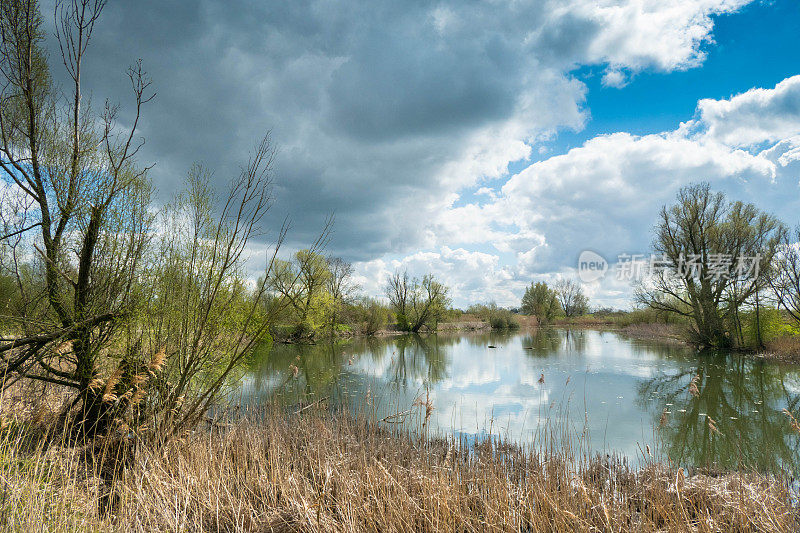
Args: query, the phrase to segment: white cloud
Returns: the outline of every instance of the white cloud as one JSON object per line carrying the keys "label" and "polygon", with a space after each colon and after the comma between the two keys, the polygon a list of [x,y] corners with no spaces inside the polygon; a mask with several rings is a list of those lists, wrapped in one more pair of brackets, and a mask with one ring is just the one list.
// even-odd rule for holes
{"label": "white cloud", "polygon": [[[142,57],[158,86],[159,95],[141,124],[148,141],[141,154],[144,163],[158,162],[152,173],[162,192],[169,193],[192,161],[202,160],[226,179],[246,155],[245,150],[269,127],[280,150],[276,168],[276,206],[269,221],[277,226],[287,213],[294,221],[287,249],[312,242],[333,210],[337,216],[329,252],[358,261],[360,282],[369,293],[380,294],[387,273],[405,266],[418,275],[430,270],[451,281],[456,299],[514,304],[529,280],[565,273],[584,246],[612,252],[622,247],[645,248],[653,209],[669,199],[680,185],[695,180],[782,185],[800,153],[789,105],[778,103],[778,93],[794,94],[796,82],[727,102],[702,101],[696,119],[673,132],[638,137],[624,132],[598,137],[567,153],[548,158],[509,178],[509,165],[546,152],[537,143],[565,129],[582,130],[587,119],[586,86],[571,74],[577,66],[598,65],[605,68],[604,84],[619,87],[647,67],[666,72],[694,67],[705,60],[704,45],[711,43],[715,15],[737,11],[748,0],[555,0],[472,3],[445,1],[430,5],[375,0],[299,3],[207,3],[202,7],[144,0],[146,5],[121,2],[110,3],[95,37],[87,72],[114,72],[134,57]],[[100,99],[126,94],[125,76],[104,76],[87,90]],[[459,205],[460,195],[470,189],[482,190],[478,204]],[[777,145],[763,152],[740,149],[763,140]],[[741,125],[756,118],[756,134],[748,134]],[[508,180],[497,193],[497,181]]]}
{"label": "white cloud", "polygon": [[598,22],[602,28],[589,48],[589,57],[598,62],[606,61],[615,69],[624,68],[639,70],[651,66],[667,71],[698,66],[707,56],[701,48],[702,44],[711,40],[713,27],[713,15],[733,12],[748,4],[751,0],[704,0],[694,1],[664,0],[633,0],[628,2],[596,1],[578,2],[569,5],[585,17]]}
{"label": "white cloud", "polygon": [[628,80],[624,72],[620,70],[612,69],[608,69],[605,73],[602,78],[602,85],[609,87],[621,88],[628,84]]}
{"label": "white cloud", "polygon": [[755,88],[726,100],[703,99],[698,103],[699,125],[707,128],[706,135],[730,146],[749,146],[767,142],[775,142],[800,134],[800,74],[783,80],[771,89]]}
{"label": "white cloud", "polygon": [[[529,281],[574,275],[574,265],[580,252],[586,249],[598,250],[613,263],[619,253],[644,253],[648,251],[657,209],[671,201],[681,186],[704,180],[738,200],[754,201],[794,224],[800,201],[797,178],[800,170],[800,122],[790,116],[796,87],[800,85],[800,76],[786,80],[773,89],[755,89],[723,101],[702,100],[698,105],[698,119],[680,125],[673,131],[641,136],[623,132],[594,137],[579,147],[532,164],[509,179],[488,201],[444,209],[429,223],[432,251],[412,255],[395,261],[394,267],[412,267],[417,272],[431,271],[452,282],[455,298],[470,302],[493,299],[502,305],[515,305]],[[587,289],[597,304],[624,306],[630,303],[631,286],[610,276]],[[758,116],[757,134],[747,137],[744,125],[750,116]],[[467,251],[471,248],[491,246],[498,254]],[[774,143],[764,149],[747,146],[767,141]],[[465,247],[453,250],[454,242]]]}
{"label": "white cloud", "polygon": [[421,251],[398,259],[387,261],[380,259],[364,262],[356,263],[357,276],[356,281],[374,295],[382,295],[389,276],[396,271],[407,271],[413,277],[419,277],[432,272],[439,280],[447,282],[456,305],[465,306],[470,303],[479,302],[497,301],[504,305],[513,305],[517,298],[515,292],[520,289],[519,283],[514,283],[513,275],[499,264],[499,256],[492,254],[460,248],[452,249],[446,245],[441,247],[436,251]]}
{"label": "white cloud", "polygon": [[[436,245],[427,224],[464,189],[507,176],[509,163],[530,158],[537,141],[565,128],[581,129],[586,119],[584,84],[569,74],[579,65],[607,65],[606,84],[619,86],[645,67],[666,71],[691,67],[704,61],[703,43],[710,42],[714,15],[734,11],[747,2],[726,0],[529,1],[474,3],[444,1],[431,5],[374,0],[300,3],[207,2],[201,7],[143,0],[144,4],[112,3],[107,7],[86,66],[89,72],[119,72],[119,65],[141,56],[158,86],[159,96],[140,125],[149,142],[141,153],[144,163],[158,162],[152,173],[163,193],[170,194],[191,162],[203,160],[223,178],[246,157],[245,150],[269,127],[281,151],[276,164],[276,208],[270,221],[277,225],[288,213],[295,221],[290,239],[302,244],[314,239],[331,210],[338,214],[332,245],[334,253],[365,260]],[[126,89],[124,76],[102,76],[89,89],[99,99],[117,99]]]}

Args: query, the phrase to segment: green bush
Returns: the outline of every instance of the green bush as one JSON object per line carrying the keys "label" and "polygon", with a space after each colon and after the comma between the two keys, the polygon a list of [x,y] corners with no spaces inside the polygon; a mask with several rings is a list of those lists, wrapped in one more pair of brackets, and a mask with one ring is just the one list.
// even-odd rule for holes
{"label": "green bush", "polygon": [[369,298],[364,298],[360,303],[361,318],[362,328],[362,332],[367,335],[372,335],[385,327],[388,322],[389,314],[389,310],[377,300]]}
{"label": "green bush", "polygon": [[520,324],[515,315],[510,310],[498,307],[494,302],[487,304],[475,304],[470,307],[467,312],[478,317],[482,320],[490,324],[493,329],[518,329]]}
{"label": "green bush", "polygon": [[761,344],[765,344],[779,337],[799,335],[797,328],[787,321],[778,309],[772,308],[761,308],[757,314],[754,310],[739,313],[739,317],[742,327],[742,335],[744,343],[743,348],[754,349],[759,349],[762,347],[759,342],[759,328]]}
{"label": "green bush", "polygon": [[499,312],[492,315],[489,320],[489,323],[493,329],[517,329],[521,326],[514,316],[508,311],[502,310],[506,312]]}
{"label": "green bush", "polygon": [[658,323],[678,323],[678,317],[647,307],[635,309],[631,311],[609,316],[616,324],[622,327],[639,324]]}

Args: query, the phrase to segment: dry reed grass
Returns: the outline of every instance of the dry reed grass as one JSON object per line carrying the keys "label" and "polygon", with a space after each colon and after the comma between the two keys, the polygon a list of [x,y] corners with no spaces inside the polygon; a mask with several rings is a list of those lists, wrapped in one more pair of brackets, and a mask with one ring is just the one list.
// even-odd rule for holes
{"label": "dry reed grass", "polygon": [[800,523],[787,480],[737,472],[719,477],[691,475],[653,462],[636,471],[613,459],[583,457],[572,447],[547,446],[541,454],[492,439],[468,448],[464,443],[418,438],[380,428],[367,417],[332,415],[320,407],[292,415],[275,409],[250,412],[231,424],[217,424],[155,448],[140,442],[131,465],[114,480],[114,512],[100,514],[97,503],[109,489],[100,458],[116,448],[108,440],[77,447],[63,439],[33,435],[16,423],[7,423],[0,446],[2,495],[0,523],[5,531],[528,531],[795,531]]}
{"label": "dry reed grass", "polygon": [[800,336],[793,336],[788,335],[781,336],[767,342],[765,353],[759,354],[766,358],[779,359],[789,361],[800,361]]}
{"label": "dry reed grass", "polygon": [[659,340],[664,342],[685,343],[680,327],[674,324],[668,324],[657,322],[652,323],[636,323],[625,326],[621,330],[624,334],[634,338],[652,340]]}

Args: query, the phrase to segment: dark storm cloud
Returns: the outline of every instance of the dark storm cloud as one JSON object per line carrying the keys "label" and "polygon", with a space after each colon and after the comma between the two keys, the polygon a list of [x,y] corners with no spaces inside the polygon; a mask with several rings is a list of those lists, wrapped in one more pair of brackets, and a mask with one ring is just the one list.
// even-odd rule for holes
{"label": "dark storm cloud", "polygon": [[[280,151],[276,166],[276,199],[271,225],[287,214],[293,219],[292,240],[309,242],[333,211],[337,217],[332,247],[356,260],[372,257],[396,247],[407,248],[418,241],[420,229],[413,216],[424,215],[425,198],[445,193],[437,175],[444,165],[461,157],[466,139],[482,126],[511,118],[537,59],[524,42],[527,32],[541,22],[542,5],[522,8],[480,3],[431,4],[420,2],[213,2],[109,1],[94,35],[85,66],[85,82],[97,109],[106,98],[121,102],[121,124],[126,124],[128,85],[124,68],[141,57],[159,95],[146,112],[139,131],[147,140],[141,162],[157,164],[152,173],[162,201],[180,187],[187,168],[197,160],[211,168],[219,187],[239,168],[260,136],[269,130]],[[50,56],[60,58],[53,42]]]}
{"label": "dark storm cloud", "polygon": [[[157,163],[152,172],[162,202],[180,187],[185,174],[194,161],[212,168],[218,189],[246,161],[248,152],[268,129],[280,150],[275,169],[276,202],[268,223],[276,228],[287,214],[294,222],[290,239],[298,246],[313,240],[330,214],[336,212],[336,224],[330,250],[358,261],[418,247],[425,237],[425,222],[444,206],[441,199],[480,179],[487,168],[468,164],[472,158],[491,161],[497,175],[509,160],[526,154],[507,147],[561,126],[578,127],[581,123],[582,85],[566,76],[600,29],[599,23],[585,14],[575,15],[547,2],[294,1],[290,2],[218,1],[182,2],[110,0],[96,30],[85,66],[85,81],[97,109],[105,98],[121,102],[121,124],[130,123],[126,66],[141,57],[158,93],[139,126],[147,142],[141,163]],[[61,58],[54,43],[50,44],[52,59]],[[52,6],[43,6],[48,21]]]}

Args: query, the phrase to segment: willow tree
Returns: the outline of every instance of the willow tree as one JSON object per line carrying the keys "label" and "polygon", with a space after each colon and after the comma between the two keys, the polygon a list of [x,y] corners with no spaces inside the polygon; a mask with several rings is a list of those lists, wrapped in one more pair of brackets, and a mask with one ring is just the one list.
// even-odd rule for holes
{"label": "willow tree", "polygon": [[412,278],[405,272],[397,272],[389,278],[385,289],[400,328],[405,331],[418,332],[425,326],[433,330],[444,315],[450,302],[448,294],[448,287],[437,281],[432,274],[426,274],[422,279]]}
{"label": "willow tree", "polygon": [[292,312],[294,325],[293,335],[298,338],[313,335],[318,326],[323,325],[325,310],[332,305],[332,297],[328,290],[332,274],[328,267],[328,261],[319,252],[320,240],[310,249],[299,250],[288,260],[276,260],[268,280],[271,290],[278,295]]}
{"label": "willow tree", "polygon": [[53,87],[43,47],[42,17],[34,0],[4,0],[0,5],[0,104],[0,172],[3,178],[0,246],[0,275],[14,280],[13,324],[0,340],[3,384],[26,377],[76,390],[73,406],[81,406],[78,426],[90,434],[106,431],[115,422],[146,420],[165,437],[195,424],[219,398],[233,371],[267,334],[273,311],[264,312],[274,260],[286,231],[283,227],[260,281],[249,287],[245,276],[248,242],[262,234],[261,221],[272,204],[271,179],[275,151],[267,134],[256,147],[240,174],[231,180],[227,196],[217,197],[208,182],[209,172],[197,166],[190,171],[186,190],[163,211],[157,226],[149,213],[151,186],[144,168],[135,159],[144,142],[135,137],[143,106],[153,98],[149,80],[138,63],[128,70],[135,105],[125,130],[116,129],[117,106],[107,103],[98,116],[81,94],[82,63],[104,0],[72,0],[56,4],[56,34],[63,64],[71,81],[67,97]]}
{"label": "willow tree", "polygon": [[560,310],[560,305],[558,297],[555,291],[550,288],[545,282],[532,283],[526,290],[521,301],[521,313],[528,315],[534,315],[540,323],[547,323],[554,319]]}
{"label": "willow tree", "polygon": [[792,233],[786,232],[775,262],[775,267],[769,279],[770,285],[774,293],[779,306],[784,308],[794,322],[800,325],[800,225]]}
{"label": "willow tree", "polygon": [[326,285],[326,289],[332,300],[330,308],[327,313],[327,322],[328,326],[332,332],[340,322],[345,309],[346,304],[352,301],[358,289],[358,285],[353,281],[354,269],[352,264],[338,257],[328,256],[327,261],[329,276]]}
{"label": "willow tree", "polygon": [[145,277],[147,284],[140,323],[146,325],[133,335],[149,348],[150,353],[164,353],[164,369],[155,383],[146,415],[162,436],[191,427],[206,414],[234,381],[229,378],[242,368],[246,357],[265,339],[275,314],[281,311],[280,306],[264,307],[270,290],[269,281],[280,245],[285,235],[285,227],[281,229],[274,251],[265,258],[264,274],[254,286],[249,286],[245,273],[248,244],[255,236],[262,234],[261,222],[272,203],[271,175],[275,151],[267,134],[257,146],[239,175],[230,180],[230,186],[220,206],[215,205],[216,194],[209,181],[210,171],[196,165],[188,173],[186,187],[160,214],[162,234],[152,248]]}
{"label": "willow tree", "polygon": [[659,267],[637,292],[639,301],[657,310],[685,317],[691,322],[692,341],[701,347],[727,347],[734,343],[735,336],[730,325],[736,324],[740,307],[758,295],[767,283],[768,274],[785,229],[778,219],[750,204],[727,201],[723,192],[711,192],[709,184],[701,183],[680,189],[675,205],[662,208],[656,228],[656,236],[653,245]]}
{"label": "willow tree", "polygon": [[[128,313],[136,294],[133,288],[139,272],[151,221],[147,211],[151,190],[146,168],[137,164],[136,155],[145,141],[135,138],[142,108],[153,96],[149,80],[138,63],[128,70],[134,107],[125,129],[117,128],[117,106],[107,102],[100,113],[95,113],[82,91],[83,62],[96,23],[104,7],[103,0],[75,0],[57,3],[55,12],[56,36],[69,82],[63,94],[52,82],[44,42],[45,34],[39,7],[34,0],[3,0],[0,9],[0,85],[0,172],[6,185],[24,208],[5,220],[13,229],[1,241],[15,260],[11,262],[11,274],[17,281],[22,302],[16,331],[0,345],[4,373],[53,383],[76,389],[87,421],[99,423],[102,390],[92,386],[98,376],[98,360]],[[24,284],[21,263],[31,256],[40,283]]]}

